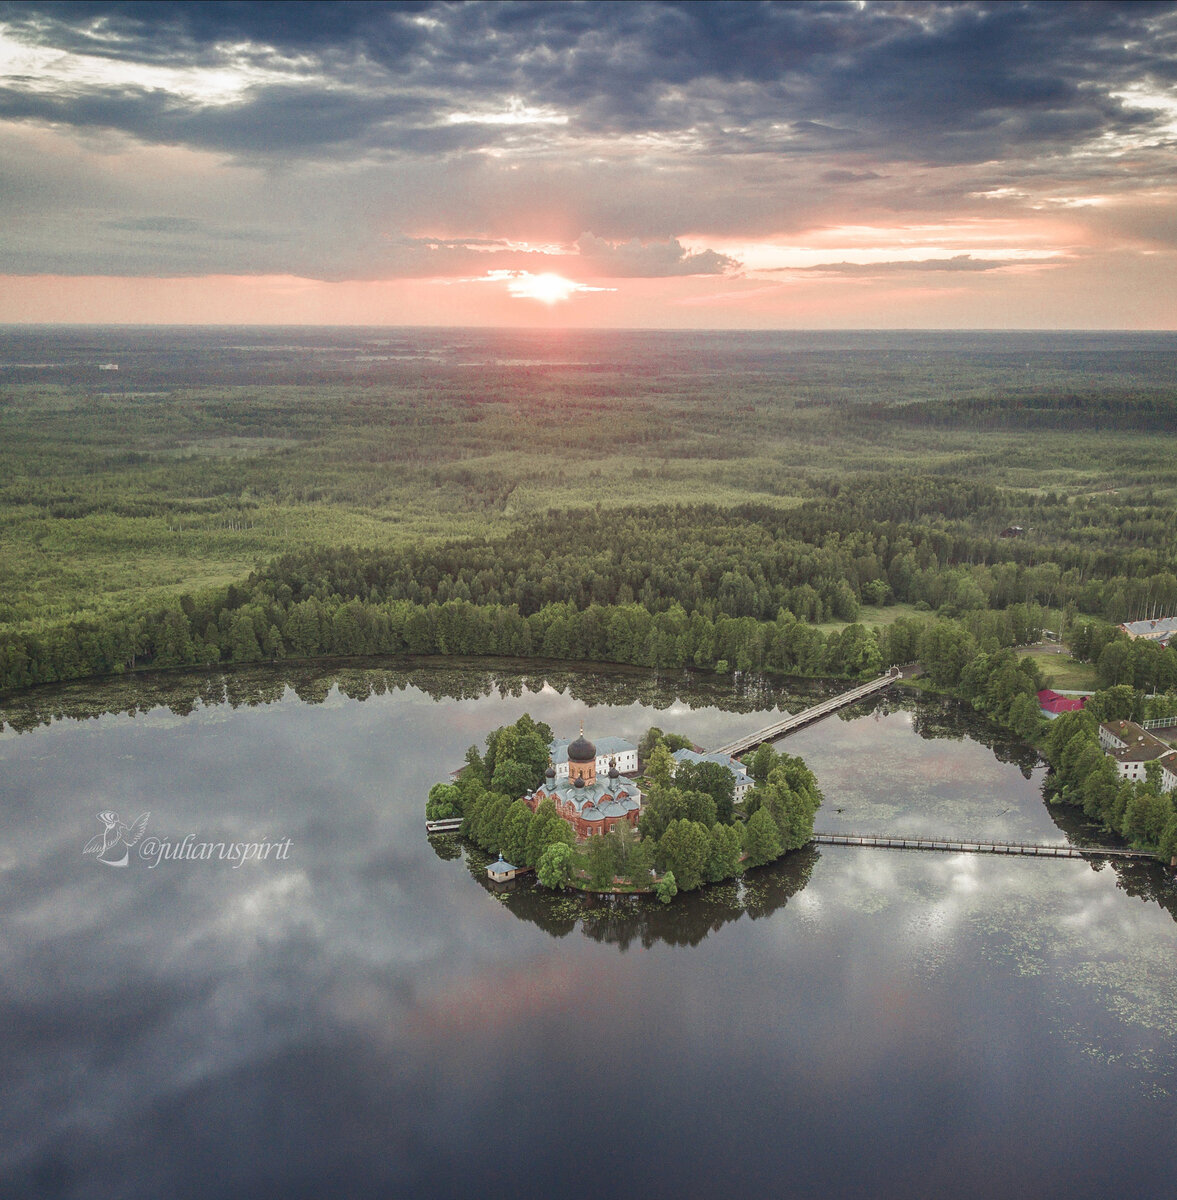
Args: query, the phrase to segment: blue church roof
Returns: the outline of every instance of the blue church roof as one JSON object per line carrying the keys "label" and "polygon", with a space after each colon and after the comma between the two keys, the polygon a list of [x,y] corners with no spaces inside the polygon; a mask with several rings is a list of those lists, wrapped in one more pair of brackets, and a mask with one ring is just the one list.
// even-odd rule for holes
{"label": "blue church roof", "polygon": [[748,777],[746,768],[741,762],[722,752],[700,753],[685,749],[674,751],[671,757],[678,763],[684,762],[697,763],[710,762],[726,767],[739,782]]}

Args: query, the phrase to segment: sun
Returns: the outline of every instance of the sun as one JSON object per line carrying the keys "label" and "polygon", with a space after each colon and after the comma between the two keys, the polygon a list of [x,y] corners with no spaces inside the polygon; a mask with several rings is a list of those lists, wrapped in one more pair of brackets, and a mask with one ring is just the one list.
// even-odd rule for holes
{"label": "sun", "polygon": [[508,281],[508,289],[511,295],[520,298],[534,299],[550,305],[566,300],[574,293],[585,289],[579,284],[554,273],[549,272],[541,274],[521,273]]}
{"label": "sun", "polygon": [[580,293],[609,292],[616,290],[612,287],[595,286],[571,280],[553,272],[535,273],[519,270],[491,270],[482,278],[483,282],[505,284],[509,294],[514,298],[536,300],[549,306],[569,300],[572,296]]}

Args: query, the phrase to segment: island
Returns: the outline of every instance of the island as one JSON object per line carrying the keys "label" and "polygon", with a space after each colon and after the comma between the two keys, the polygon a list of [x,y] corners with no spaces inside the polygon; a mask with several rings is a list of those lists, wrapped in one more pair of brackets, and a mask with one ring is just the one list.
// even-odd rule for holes
{"label": "island", "polygon": [[493,884],[506,884],[533,870],[541,886],[613,894],[651,894],[668,904],[676,894],[731,879],[808,844],[822,796],[815,777],[801,758],[777,752],[767,742],[757,747],[746,764],[722,752],[707,754],[681,736],[650,728],[637,747],[618,737],[591,742],[582,730],[573,741],[556,739],[550,727],[527,714],[487,735],[485,752],[472,745],[452,782],[439,782],[430,789],[425,809],[429,832],[456,832],[496,857],[487,872]]}

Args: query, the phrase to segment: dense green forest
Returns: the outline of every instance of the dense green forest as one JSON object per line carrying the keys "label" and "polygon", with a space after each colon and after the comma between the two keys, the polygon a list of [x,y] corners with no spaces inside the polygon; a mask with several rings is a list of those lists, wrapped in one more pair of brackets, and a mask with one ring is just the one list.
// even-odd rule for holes
{"label": "dense green forest", "polygon": [[[1051,558],[1027,539],[991,537],[982,526],[1009,513],[997,488],[924,476],[852,481],[791,509],[744,504],[556,511],[521,521],[509,535],[412,544],[398,551],[322,549],[284,555],[236,583],[152,604],[0,634],[0,687],[7,690],[144,666],[165,667],[323,655],[481,654],[615,662],[662,668],[771,671],[785,674],[855,676],[920,658],[938,680],[949,642],[962,666],[971,654],[1035,642],[1051,610],[1064,625],[1078,657],[1099,664],[1100,682],[1165,692],[1177,684],[1177,651],[1115,637],[1105,618],[1130,603],[1166,608],[1177,603],[1173,540],[1128,528],[1093,551],[1060,534]],[[910,612],[878,627],[861,619],[873,607],[899,599]],[[817,626],[832,617],[843,624],[830,631]]]}
{"label": "dense green forest", "polygon": [[1020,396],[959,398],[909,403],[874,403],[867,408],[866,415],[870,420],[896,422],[914,426],[980,429],[1070,430],[1080,426],[1096,432],[1123,430],[1173,432],[1173,398],[1170,389],[1157,389],[1143,394],[1088,390],[1080,393],[1043,390]]}
{"label": "dense green forest", "polygon": [[[122,393],[23,383],[0,389],[0,501],[6,525],[0,594],[0,690],[142,667],[395,652],[527,655],[671,666],[851,675],[921,655],[933,618],[954,619],[987,650],[1034,641],[1040,629],[1098,618],[1109,622],[1177,610],[1174,434],[1105,431],[1093,417],[1108,405],[1164,414],[1155,358],[1140,379],[1113,378],[1105,393],[1074,392],[1059,409],[1060,378],[1053,362],[1037,393],[983,362],[857,357],[811,358],[769,371],[718,374],[708,361],[627,369],[399,367],[391,380]],[[1074,429],[979,434],[963,413],[944,431],[877,418],[880,402],[906,414],[945,404],[991,413],[999,425],[1014,408],[1074,412]],[[1165,690],[1169,666],[1142,658],[1114,680]],[[1124,400],[1130,382],[1147,400]],[[938,384],[954,394],[929,399]]]}

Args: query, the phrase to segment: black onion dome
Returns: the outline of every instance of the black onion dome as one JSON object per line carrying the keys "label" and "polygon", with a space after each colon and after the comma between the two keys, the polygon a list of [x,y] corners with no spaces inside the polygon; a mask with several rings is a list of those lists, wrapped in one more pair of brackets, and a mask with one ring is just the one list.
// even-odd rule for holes
{"label": "black onion dome", "polygon": [[554,766],[550,760],[548,766],[545,772],[545,777],[550,780],[554,779],[556,775]]}
{"label": "black onion dome", "polygon": [[615,779],[619,778],[619,772],[614,759],[611,759],[608,774],[609,779]]}
{"label": "black onion dome", "polygon": [[574,788],[582,788],[585,786],[584,779],[578,775],[577,777],[573,782]]}
{"label": "black onion dome", "polygon": [[568,745],[567,755],[570,762],[587,763],[595,761],[596,757],[596,748],[594,744],[586,739],[582,734]]}

